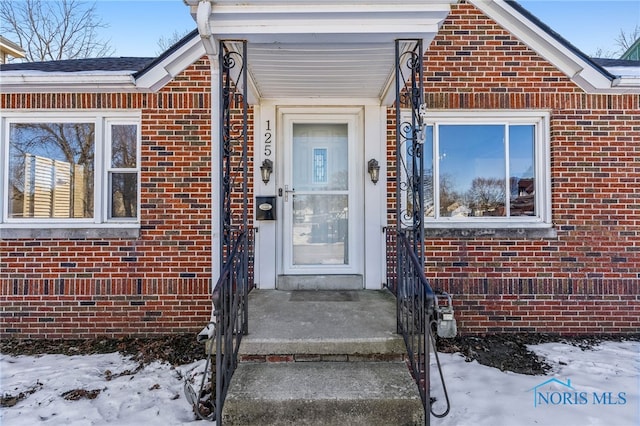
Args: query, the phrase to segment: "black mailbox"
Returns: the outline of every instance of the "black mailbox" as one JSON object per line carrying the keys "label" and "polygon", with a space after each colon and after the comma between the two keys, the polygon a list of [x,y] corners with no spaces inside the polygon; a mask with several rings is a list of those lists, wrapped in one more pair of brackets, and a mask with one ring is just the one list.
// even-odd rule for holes
{"label": "black mailbox", "polygon": [[276,220],[276,196],[258,196],[255,203],[256,209],[256,220]]}

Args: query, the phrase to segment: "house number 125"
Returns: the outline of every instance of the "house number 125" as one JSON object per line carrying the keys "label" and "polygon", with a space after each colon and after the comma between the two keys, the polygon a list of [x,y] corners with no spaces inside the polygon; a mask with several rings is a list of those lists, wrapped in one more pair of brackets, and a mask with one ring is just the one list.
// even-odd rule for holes
{"label": "house number 125", "polygon": [[268,157],[271,156],[272,152],[272,131],[270,127],[270,120],[266,120],[266,130],[264,134],[265,139],[264,144],[264,155]]}

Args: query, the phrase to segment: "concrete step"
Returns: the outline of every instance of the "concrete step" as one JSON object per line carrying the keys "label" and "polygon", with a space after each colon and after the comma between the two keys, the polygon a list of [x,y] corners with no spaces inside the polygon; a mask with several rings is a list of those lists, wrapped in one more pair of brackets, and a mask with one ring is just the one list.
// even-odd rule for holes
{"label": "concrete step", "polygon": [[399,362],[296,362],[292,363],[241,363],[233,376],[222,414],[222,425],[337,425],[365,425],[370,426],[415,425],[424,424],[424,413],[417,388],[407,371],[406,363]]}
{"label": "concrete step", "polygon": [[293,276],[282,275],[277,278],[277,288],[284,291],[301,290],[317,290],[324,291],[347,290],[362,290],[364,285],[363,279],[363,275],[297,275]]}
{"label": "concrete step", "polygon": [[[371,355],[382,360],[399,360],[405,352],[405,346],[401,336],[396,333],[395,300],[388,291],[295,291],[253,290],[249,297],[249,333],[243,337],[240,349],[240,358],[246,360],[255,360],[259,357],[274,356],[297,356],[306,360],[318,356],[337,355],[336,360],[344,361],[346,357],[361,360]],[[294,359],[275,359],[281,361]],[[365,355],[359,359],[357,355]]]}
{"label": "concrete step", "polygon": [[223,409],[222,425],[382,425],[386,426],[424,424],[424,413],[417,386],[412,379],[404,359],[406,349],[401,336],[396,333],[395,298],[389,292],[360,290],[310,291],[253,290],[249,297],[249,333],[243,337],[239,351],[240,363],[232,378]]}

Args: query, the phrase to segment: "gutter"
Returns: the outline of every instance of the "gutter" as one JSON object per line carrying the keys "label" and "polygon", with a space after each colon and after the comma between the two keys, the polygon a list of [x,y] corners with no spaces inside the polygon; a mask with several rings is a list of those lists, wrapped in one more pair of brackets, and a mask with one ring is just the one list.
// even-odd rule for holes
{"label": "gutter", "polygon": [[211,28],[209,22],[212,10],[212,5],[211,0],[202,0],[198,3],[196,15],[196,22],[199,33],[207,54],[210,60],[219,53],[216,41],[213,37]]}
{"label": "gutter", "polygon": [[81,72],[67,73],[63,72],[55,73],[32,71],[28,72],[22,71],[4,71],[2,75],[2,81],[0,85],[3,93],[39,93],[43,91],[50,92],[93,92],[97,89],[106,92],[135,92],[140,90],[136,87],[133,71],[101,72]]}

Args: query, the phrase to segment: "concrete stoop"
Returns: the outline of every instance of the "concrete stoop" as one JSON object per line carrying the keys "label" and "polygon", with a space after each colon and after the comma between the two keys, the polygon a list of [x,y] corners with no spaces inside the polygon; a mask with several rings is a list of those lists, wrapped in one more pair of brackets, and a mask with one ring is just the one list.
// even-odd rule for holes
{"label": "concrete stoop", "polygon": [[222,421],[222,425],[365,425],[369,426],[410,425],[424,425],[424,414],[420,398],[415,385],[407,371],[406,363],[400,362],[295,362],[291,363],[241,363],[235,373],[232,386],[225,402]]}
{"label": "concrete stoop", "polygon": [[415,425],[424,424],[424,412],[418,390],[404,361],[404,345],[400,336],[395,333],[395,299],[389,293],[382,291],[342,291],[338,292],[270,291],[253,291],[250,296],[249,334],[243,337],[239,355],[240,363],[233,376],[223,409],[221,424],[226,425],[363,425],[372,426]]}

